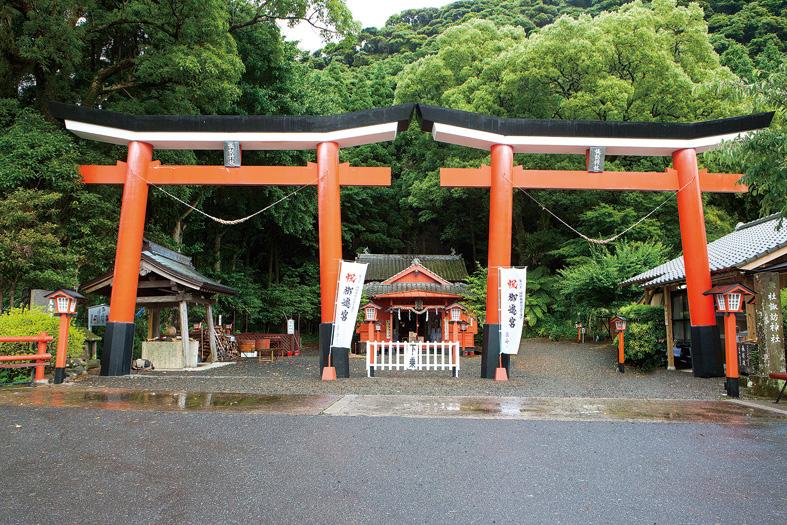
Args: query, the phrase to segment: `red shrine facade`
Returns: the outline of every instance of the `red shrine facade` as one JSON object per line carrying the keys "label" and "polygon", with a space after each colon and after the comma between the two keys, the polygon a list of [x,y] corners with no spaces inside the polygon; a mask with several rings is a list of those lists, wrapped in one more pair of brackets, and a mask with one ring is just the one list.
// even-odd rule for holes
{"label": "red shrine facade", "polygon": [[460,303],[466,290],[467,269],[460,255],[427,255],[371,254],[358,254],[356,261],[368,264],[364,289],[365,303],[362,307],[359,325],[356,329],[361,345],[369,341],[418,342],[439,342],[444,341],[459,342],[464,352],[473,352],[475,348],[474,338],[478,331],[477,319]]}

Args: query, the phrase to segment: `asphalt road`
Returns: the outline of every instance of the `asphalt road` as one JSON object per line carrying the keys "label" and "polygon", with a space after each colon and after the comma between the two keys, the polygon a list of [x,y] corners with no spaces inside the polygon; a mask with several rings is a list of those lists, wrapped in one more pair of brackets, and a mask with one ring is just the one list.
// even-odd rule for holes
{"label": "asphalt road", "polygon": [[311,416],[229,413],[113,411],[104,410],[2,407],[0,411],[0,523],[168,523],[588,523],[751,524],[783,523],[787,497],[787,423],[740,424],[594,422]]}

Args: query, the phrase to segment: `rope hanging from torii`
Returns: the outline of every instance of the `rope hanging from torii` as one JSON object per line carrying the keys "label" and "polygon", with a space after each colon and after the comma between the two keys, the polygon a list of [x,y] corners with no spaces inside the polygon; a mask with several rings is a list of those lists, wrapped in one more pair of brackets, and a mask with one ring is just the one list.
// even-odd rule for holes
{"label": "rope hanging from torii", "polygon": [[687,183],[677,190],[673,192],[665,199],[649,212],[622,231],[606,239],[598,239],[590,237],[582,233],[573,227],[539,201],[527,191],[522,188],[515,188],[523,193],[537,205],[582,239],[592,244],[603,245],[610,244],[626,234],[635,228],[654,214],[669,201],[677,196],[679,192],[689,186],[696,179],[696,174]]}
{"label": "rope hanging from torii", "polygon": [[[255,212],[239,219],[224,219],[211,215],[158,186],[138,174],[134,174],[139,178],[155,189],[207,218],[219,224],[232,226],[243,223],[270,209],[280,203],[288,199],[311,184],[302,185],[283,197]],[[317,182],[316,178],[312,184]]]}

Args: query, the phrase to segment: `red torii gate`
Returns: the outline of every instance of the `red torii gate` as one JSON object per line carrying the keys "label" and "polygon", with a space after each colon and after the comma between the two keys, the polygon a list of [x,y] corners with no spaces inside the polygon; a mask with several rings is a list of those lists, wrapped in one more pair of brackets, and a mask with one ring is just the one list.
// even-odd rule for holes
{"label": "red torii gate", "polygon": [[[774,113],[768,113],[695,123],[665,123],[537,120],[500,118],[424,105],[418,105],[423,130],[431,132],[436,141],[491,151],[491,165],[478,168],[441,168],[441,187],[490,188],[487,298],[481,376],[493,379],[500,355],[497,268],[511,266],[513,188],[580,190],[677,191],[677,202],[686,271],[692,338],[693,373],[700,377],[723,377],[723,360],[712,298],[703,294],[711,285],[702,197],[702,192],[747,192],[747,187],[739,183],[740,174],[712,174],[698,170],[696,153],[718,147],[722,141],[734,139],[752,130],[768,127]],[[513,153],[585,154],[588,171],[526,170],[513,164]],[[605,155],[671,156],[674,168],[661,172],[610,172],[602,170]],[[590,148],[596,148],[596,166],[591,166]],[[510,356],[503,354],[502,360],[510,375]]]}
{"label": "red torii gate", "polygon": [[[79,168],[85,184],[123,184],[123,189],[109,318],[105,334],[101,365],[101,375],[124,375],[129,373],[134,331],[134,316],[149,185],[316,185],[318,189],[318,225],[320,268],[321,319],[320,332],[321,368],[326,361],[329,349],[339,265],[342,255],[340,189],[341,185],[390,186],[391,176],[389,167],[355,167],[339,163],[339,148],[391,140],[409,124],[413,104],[326,117],[296,116],[135,116],[54,103],[50,107],[53,115],[63,120],[67,129],[84,138],[128,146],[127,161],[111,166],[84,165]],[[317,162],[301,166],[224,166],[168,166],[152,160],[153,149],[226,149],[228,144],[238,158],[241,150],[293,150],[316,149]],[[348,349],[333,348],[332,359],[339,377],[349,377]]]}
{"label": "red torii gate", "polygon": [[[696,153],[717,147],[721,142],[770,125],[773,113],[687,124],[506,119],[423,105],[405,105],[327,117],[215,116],[133,116],[52,103],[52,114],[65,121],[67,129],[84,138],[128,146],[128,160],[113,166],[82,166],[81,171],[86,184],[124,184],[109,322],[105,336],[102,375],[120,375],[129,373],[137,281],[149,184],[295,185],[318,184],[321,308],[320,342],[322,367],[326,362],[333,319],[333,306],[341,249],[340,185],[390,185],[390,168],[358,168],[338,163],[338,148],[391,140],[408,125],[413,108],[419,111],[422,129],[432,133],[434,140],[491,151],[491,166],[472,169],[442,169],[441,186],[490,187],[490,216],[488,266],[490,270],[511,265],[511,233],[513,188],[676,191],[687,276],[695,376],[723,376],[720,344],[711,297],[702,294],[711,287],[701,195],[702,191],[746,192],[735,174],[708,174],[697,170]],[[220,149],[232,142],[244,149],[317,149],[317,163],[301,167],[164,166],[152,160],[152,149]],[[672,156],[674,168],[663,173],[639,172],[632,173],[568,171],[528,170],[513,166],[513,153],[584,154],[596,147],[605,148],[608,155]],[[499,352],[497,272],[489,270],[482,377],[493,378]],[[332,349],[338,377],[349,377],[348,349]]]}

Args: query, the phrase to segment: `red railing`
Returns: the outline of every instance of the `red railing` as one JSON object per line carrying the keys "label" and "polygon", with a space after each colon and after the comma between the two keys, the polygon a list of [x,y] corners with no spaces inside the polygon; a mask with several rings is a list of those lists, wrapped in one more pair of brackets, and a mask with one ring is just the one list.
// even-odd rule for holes
{"label": "red railing", "polygon": [[[45,382],[45,365],[51,360],[52,355],[46,351],[48,343],[53,341],[53,337],[48,335],[46,332],[42,332],[36,336],[26,336],[12,337],[0,336],[0,343],[37,343],[37,354],[13,355],[5,356],[0,354],[0,368],[21,368],[35,366],[35,374],[34,379],[36,383]],[[27,363],[32,360],[35,364]]]}

